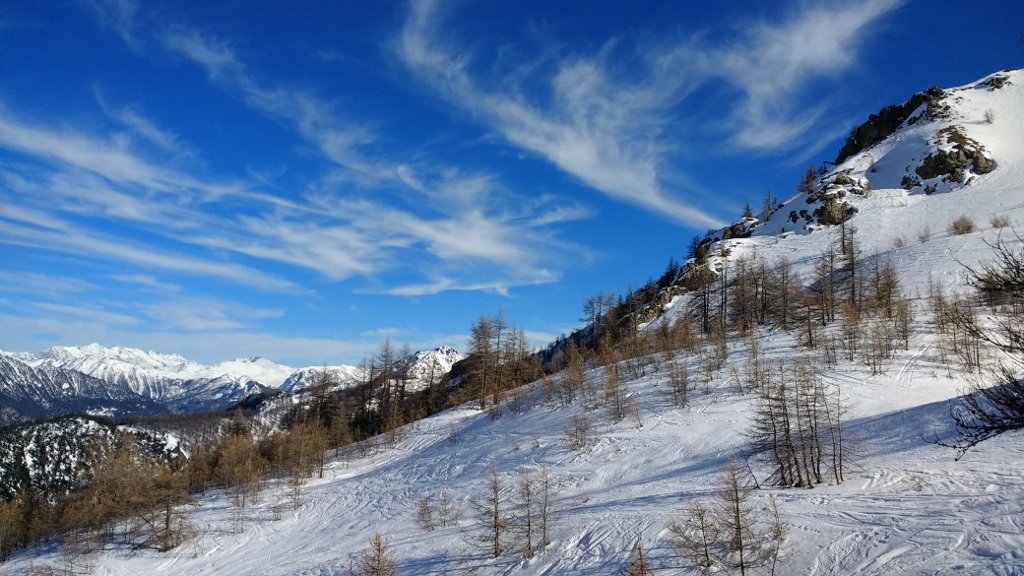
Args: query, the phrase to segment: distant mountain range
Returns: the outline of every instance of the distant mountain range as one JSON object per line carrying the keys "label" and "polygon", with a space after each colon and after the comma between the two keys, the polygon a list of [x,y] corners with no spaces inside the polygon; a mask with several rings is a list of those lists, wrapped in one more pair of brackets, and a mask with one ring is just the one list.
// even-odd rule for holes
{"label": "distant mountain range", "polygon": [[[0,425],[73,413],[105,414],[109,415],[187,413],[230,408],[251,395],[278,391],[297,392],[309,384],[314,373],[326,367],[291,368],[260,357],[241,358],[212,365],[202,365],[175,354],[169,355],[123,347],[105,347],[98,344],[84,346],[56,347],[33,353],[0,353]],[[435,350],[418,352],[398,362],[408,365],[413,378],[413,388],[425,387],[430,379],[443,377],[462,356],[456,351],[443,346]],[[326,366],[339,388],[349,386],[359,378],[361,370],[355,366]]]}

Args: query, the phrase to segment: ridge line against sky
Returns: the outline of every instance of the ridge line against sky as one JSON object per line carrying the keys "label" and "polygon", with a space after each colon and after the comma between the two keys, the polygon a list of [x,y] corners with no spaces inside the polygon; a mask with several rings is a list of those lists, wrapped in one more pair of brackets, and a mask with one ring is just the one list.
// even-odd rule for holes
{"label": "ridge line against sky", "polygon": [[[0,62],[0,257],[7,263],[0,273],[0,349],[23,350],[94,341],[174,352],[205,362],[256,354],[296,364],[353,363],[376,348],[383,334],[418,347],[464,346],[469,326],[479,314],[503,308],[540,345],[573,328],[586,295],[640,285],[672,257],[679,259],[690,236],[733,220],[745,201],[756,204],[770,185],[786,197],[801,168],[838,143],[854,123],[886,102],[849,88],[886,86],[900,100],[932,84],[965,82],[1005,65],[990,53],[949,82],[896,68],[884,54],[915,41],[898,20],[918,16],[921,1],[804,2],[783,7],[735,5],[683,9],[671,2],[652,2],[643,12],[626,3],[591,4],[386,2],[358,7],[313,1],[298,8],[256,1],[243,12],[213,3],[80,0],[72,3],[15,1],[0,12],[0,52],[18,55]],[[978,31],[960,44],[976,61],[993,40]],[[1013,5],[994,1],[997,12]]]}

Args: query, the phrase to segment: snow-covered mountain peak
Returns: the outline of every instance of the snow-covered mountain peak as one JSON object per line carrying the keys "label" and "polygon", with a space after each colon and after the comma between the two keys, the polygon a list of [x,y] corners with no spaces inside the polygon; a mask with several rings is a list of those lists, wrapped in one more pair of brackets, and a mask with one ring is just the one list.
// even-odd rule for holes
{"label": "snow-covered mountain peak", "polygon": [[435,362],[440,366],[445,367],[445,372],[449,371],[454,364],[463,359],[463,355],[453,348],[445,346],[442,346],[429,351],[419,351],[414,354],[414,364],[425,362]]}
{"label": "snow-covered mountain peak", "polygon": [[[51,408],[65,414],[68,407],[87,406],[92,409],[97,399],[112,399],[129,408],[114,410],[120,413],[157,413],[170,411],[187,412],[228,408],[249,396],[278,387],[294,370],[290,367],[279,365],[264,359],[241,359],[208,366],[191,361],[178,354],[164,354],[121,346],[108,347],[94,343],[83,346],[56,346],[36,353],[16,353],[7,355],[22,364],[23,369],[12,363],[0,371],[0,393],[18,399],[21,415],[36,417],[48,415]],[[43,389],[32,382],[47,382]]]}
{"label": "snow-covered mountain peak", "polygon": [[358,367],[346,365],[337,365],[335,366],[314,366],[297,369],[291,374],[286,379],[279,387],[282,391],[290,393],[297,393],[315,383],[324,371],[335,389],[347,388],[359,382],[364,376],[364,370]]}
{"label": "snow-covered mountain peak", "polygon": [[213,378],[225,376],[246,377],[272,388],[279,388],[295,370],[295,368],[275,363],[268,359],[257,356],[253,356],[219,363],[215,365],[204,367],[196,372],[197,376]]}
{"label": "snow-covered mountain peak", "polygon": [[438,347],[433,350],[425,351],[419,351],[400,362],[400,367],[406,370],[412,381],[411,388],[415,390],[423,389],[434,383],[439,382],[442,377],[450,372],[455,363],[464,358],[459,352],[449,347]]}
{"label": "snow-covered mountain peak", "polygon": [[[76,406],[87,400],[80,392],[87,389],[89,398],[116,399],[123,405],[143,406],[148,414],[169,410],[184,412],[227,408],[254,394],[277,390],[292,393],[309,386],[325,368],[337,388],[346,388],[364,379],[363,369],[353,366],[315,366],[297,369],[255,355],[208,365],[189,360],[178,354],[164,354],[132,348],[94,343],[82,346],[57,346],[35,353],[0,353],[17,363],[0,363],[0,393],[16,399],[26,408],[20,411],[21,417],[37,417],[47,413],[45,406]],[[462,356],[453,348],[442,347],[432,351],[419,352],[399,362],[403,369],[407,367],[412,381],[409,388],[420,389],[441,379]],[[48,397],[41,399],[32,390],[47,390]],[[18,420],[19,415],[10,415],[7,419]],[[43,407],[34,407],[33,402],[42,402]],[[42,388],[33,382],[47,382]]]}
{"label": "snow-covered mountain peak", "polygon": [[199,379],[254,380],[265,386],[274,388],[278,387],[294,372],[294,368],[278,364],[259,356],[244,357],[211,365],[205,365],[189,360],[178,354],[166,354],[119,346],[108,347],[94,343],[83,346],[56,346],[40,352],[13,354],[17,358],[35,368],[44,365],[75,370],[99,378],[110,379],[122,374],[132,374],[152,378],[186,380]]}
{"label": "snow-covered mountain peak", "polygon": [[100,377],[106,372],[132,369],[160,376],[172,376],[188,372],[200,366],[177,354],[164,354],[132,348],[118,346],[106,347],[96,343],[83,346],[55,346],[40,352],[15,354],[18,358],[35,367],[45,364],[51,366],[72,369],[91,375]]}

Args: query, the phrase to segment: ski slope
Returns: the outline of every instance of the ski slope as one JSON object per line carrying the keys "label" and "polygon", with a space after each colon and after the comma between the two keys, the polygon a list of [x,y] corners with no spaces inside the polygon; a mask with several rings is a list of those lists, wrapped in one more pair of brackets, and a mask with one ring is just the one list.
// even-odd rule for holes
{"label": "ski slope", "polygon": [[[637,541],[642,541],[656,574],[694,574],[673,547],[666,527],[693,499],[710,497],[718,487],[718,474],[731,457],[743,451],[754,397],[739,390],[737,376],[750,356],[749,339],[732,339],[725,364],[706,385],[700,381],[700,358],[677,353],[695,382],[688,407],[671,407],[667,369],[649,363],[643,376],[631,379],[620,369],[627,394],[639,403],[641,418],[611,424],[601,408],[592,412],[593,445],[579,452],[562,445],[563,428],[584,409],[582,398],[570,406],[543,403],[537,385],[527,387],[523,413],[507,410],[497,420],[467,404],[408,426],[394,446],[364,446],[336,456],[327,466],[324,478],[311,480],[303,489],[301,505],[275,519],[274,506],[287,498],[288,485],[270,483],[258,503],[246,509],[239,532],[227,497],[209,492],[191,512],[200,529],[196,539],[168,553],[108,546],[91,560],[94,574],[253,575],[342,576],[377,529],[388,539],[402,575],[480,574],[493,575],[619,574]],[[1018,230],[1024,229],[1024,153],[1019,132],[1024,123],[1024,74],[1017,70],[1006,87],[994,92],[972,85],[950,91],[955,114],[947,121],[905,127],[886,141],[851,158],[836,170],[871,182],[871,194],[849,200],[859,209],[853,219],[864,256],[879,254],[895,261],[905,293],[914,299],[916,316],[908,350],[900,351],[875,375],[859,360],[840,358],[835,367],[821,370],[824,380],[841,388],[846,407],[846,438],[856,456],[843,484],[786,490],[764,488],[753,495],[761,507],[772,493],[790,530],[778,575],[867,575],[1024,574],[1024,432],[1008,433],[985,442],[956,461],[956,452],[931,442],[952,432],[947,403],[967,384],[963,375],[941,363],[935,327],[924,303],[930,281],[951,292],[968,290],[963,265],[974,266],[992,256],[988,244],[1000,237],[1019,247],[1011,233],[990,226],[992,215],[1006,216]],[[520,475],[548,468],[554,481],[558,511],[549,546],[527,561],[514,551],[495,559],[479,541],[470,502],[483,496],[486,476],[493,461],[509,494]],[[931,195],[898,187],[909,161],[932,151],[934,131],[955,122],[990,151],[997,169],[962,184],[943,186]],[[786,232],[773,220],[749,238],[728,240],[732,258],[752,253],[769,260],[787,258],[806,281],[823,246],[836,239],[836,228]],[[428,532],[415,524],[416,502],[422,496],[437,498],[444,490],[464,509],[461,524]],[[757,338],[761,356],[771,364],[810,354],[816,365],[819,352],[803,351],[788,332],[766,331]],[[14,573],[59,563],[54,546],[18,552],[0,571]],[[961,213],[976,222],[976,232],[957,236],[946,228]],[[682,296],[659,321],[671,320],[686,307]],[[590,369],[587,380],[600,383],[604,369]],[[993,124],[983,121],[986,110],[995,110]],[[986,362],[1001,359],[990,350]]]}
{"label": "ski slope", "polygon": [[[341,575],[377,529],[388,538],[402,574],[617,574],[638,539],[643,541],[657,574],[691,574],[673,548],[666,527],[694,497],[709,497],[717,487],[717,474],[730,456],[741,450],[752,396],[739,393],[727,367],[706,389],[698,385],[687,408],[671,408],[664,369],[627,383],[628,392],[640,401],[642,428],[629,418],[612,426],[601,409],[593,412],[595,445],[581,452],[562,447],[562,430],[569,418],[582,410],[581,400],[569,407],[546,405],[533,390],[522,414],[507,413],[497,420],[469,406],[452,409],[408,427],[396,446],[354,450],[331,461],[322,480],[312,479],[304,489],[301,506],[274,520],[273,505],[287,499],[288,486],[270,484],[257,504],[245,509],[243,530],[236,534],[229,500],[217,492],[205,496],[193,513],[201,535],[170,553],[109,547],[95,558],[94,574]],[[949,432],[946,401],[963,383],[939,364],[927,322],[920,322],[910,350],[895,357],[883,374],[872,376],[857,363],[841,363],[825,377],[841,384],[849,406],[847,433],[857,460],[845,483],[806,490],[763,489],[754,494],[761,505],[772,492],[790,529],[782,574],[1021,574],[1024,569],[1024,433],[1009,434],[988,441],[956,462],[954,451],[929,443],[932,434]],[[558,515],[548,548],[528,562],[514,552],[494,560],[477,538],[469,500],[483,496],[485,476],[492,461],[509,491],[520,474],[548,467],[556,484]],[[418,497],[437,497],[444,490],[463,505],[461,526],[426,532],[413,521]],[[4,568],[12,572],[58,562],[53,549],[45,548],[20,553]],[[791,357],[795,342],[778,332],[761,338],[761,354],[770,361]],[[748,354],[745,343],[729,347],[729,365],[741,365]],[[697,358],[688,358],[692,375],[699,369]],[[601,370],[591,370],[587,379],[601,379]]]}

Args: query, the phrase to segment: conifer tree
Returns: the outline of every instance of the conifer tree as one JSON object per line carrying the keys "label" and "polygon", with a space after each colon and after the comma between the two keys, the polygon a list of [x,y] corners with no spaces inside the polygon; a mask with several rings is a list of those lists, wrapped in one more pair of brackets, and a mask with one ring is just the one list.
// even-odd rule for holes
{"label": "conifer tree", "polygon": [[625,405],[623,389],[616,365],[613,363],[606,366],[604,382],[604,398],[606,407],[610,419],[613,423],[617,423],[621,421],[625,414]]}
{"label": "conifer tree", "polygon": [[782,556],[786,531],[777,509],[773,504],[767,516],[759,511],[752,502],[752,492],[742,481],[743,475],[736,463],[731,463],[724,469],[720,478],[721,486],[714,500],[707,505],[698,501],[691,504],[681,520],[670,523],[669,528],[675,545],[685,559],[702,573],[709,574],[719,573],[723,570],[745,576],[762,567],[769,567],[773,572]]}
{"label": "conifer tree", "polygon": [[814,166],[809,166],[805,172],[798,187],[798,191],[802,193],[809,194],[813,193],[816,176],[816,172]]}
{"label": "conifer tree", "polygon": [[416,521],[419,526],[425,530],[429,531],[433,531],[436,526],[434,519],[434,514],[429,500],[425,495],[417,501]]}
{"label": "conifer tree", "polygon": [[485,544],[490,554],[496,558],[501,556],[505,551],[505,539],[509,524],[506,508],[506,499],[500,476],[498,474],[496,462],[492,462],[486,479],[486,486],[483,496],[472,504],[477,513],[477,523],[479,531],[479,540]]}
{"label": "conifer tree", "polygon": [[644,554],[644,549],[642,543],[638,542],[636,547],[627,566],[620,572],[621,576],[652,576],[654,573],[647,561]]}
{"label": "conifer tree", "polygon": [[533,557],[536,528],[535,524],[536,492],[534,482],[528,471],[522,475],[517,486],[516,502],[517,514],[517,525],[523,557],[528,559]]}
{"label": "conifer tree", "polygon": [[387,541],[378,530],[369,541],[369,549],[362,554],[356,566],[350,570],[351,576],[397,576],[397,561],[389,550]]}
{"label": "conifer tree", "polygon": [[495,352],[493,348],[493,325],[490,317],[483,313],[471,329],[471,338],[469,343],[470,353],[472,360],[472,369],[470,374],[471,388],[478,397],[481,411],[487,408],[487,396],[491,388],[492,370],[492,358]]}

